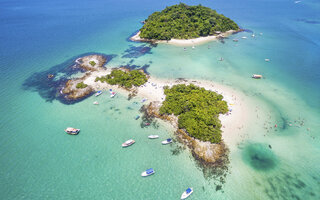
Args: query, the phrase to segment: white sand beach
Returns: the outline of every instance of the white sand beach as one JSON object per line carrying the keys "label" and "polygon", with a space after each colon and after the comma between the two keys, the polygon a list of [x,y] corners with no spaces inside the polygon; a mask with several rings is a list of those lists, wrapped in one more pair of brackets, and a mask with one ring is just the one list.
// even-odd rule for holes
{"label": "white sand beach", "polygon": [[[228,104],[230,112],[224,115],[220,114],[219,118],[222,124],[222,136],[226,144],[233,147],[240,143],[243,138],[241,135],[248,124],[246,123],[248,119],[249,109],[248,105],[245,100],[244,95],[235,90],[231,87],[215,83],[211,81],[199,80],[187,80],[185,79],[181,80],[159,79],[154,77],[150,77],[147,83],[137,88],[137,97],[147,99],[146,103],[154,101],[158,101],[163,102],[165,98],[163,86],[168,86],[170,87],[177,84],[193,84],[218,93],[223,95],[224,99]],[[111,73],[111,69],[102,70],[93,72],[88,76],[84,79],[84,83],[90,85],[96,90],[107,90],[112,89],[117,92],[127,95],[129,91],[120,87],[107,84],[108,83],[95,82],[96,77],[104,76]]]}
{"label": "white sand beach", "polygon": [[140,31],[135,35],[130,38],[132,41],[151,42],[165,44],[169,44],[179,46],[188,46],[199,45],[208,42],[216,40],[218,40],[218,38],[222,38],[227,37],[238,31],[231,30],[226,32],[216,35],[203,37],[202,37],[191,39],[172,39],[167,41],[165,40],[158,40],[146,39],[140,38]]}

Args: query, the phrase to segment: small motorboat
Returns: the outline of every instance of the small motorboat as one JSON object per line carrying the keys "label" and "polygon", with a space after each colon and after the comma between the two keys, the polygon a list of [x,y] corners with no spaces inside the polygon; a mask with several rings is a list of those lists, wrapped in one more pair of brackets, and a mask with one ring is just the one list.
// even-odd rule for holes
{"label": "small motorboat", "polygon": [[152,124],[148,123],[143,124],[146,126],[150,126]]}
{"label": "small motorboat", "polygon": [[48,74],[47,77],[49,79],[53,78],[55,76],[52,74]]}
{"label": "small motorboat", "polygon": [[95,105],[99,105],[99,102],[96,101],[92,103]]}
{"label": "small motorboat", "polygon": [[238,42],[240,40],[236,39],[233,39],[233,42]]}
{"label": "small motorboat", "polygon": [[102,94],[102,91],[97,91],[95,95],[96,97]]}
{"label": "small motorboat", "polygon": [[265,61],[268,62],[271,60],[266,58]]}
{"label": "small motorboat", "polygon": [[247,39],[247,37],[245,36],[243,36],[242,39]]}
{"label": "small motorboat", "polygon": [[152,169],[154,168],[149,168],[151,169],[148,169],[145,171],[141,173],[141,177],[142,176],[144,177],[149,176],[155,173],[156,172]]}
{"label": "small motorboat", "polygon": [[130,146],[135,143],[135,141],[131,139],[129,140],[128,140],[122,144],[122,147],[126,147]]}
{"label": "small motorboat", "polygon": [[149,135],[148,138],[151,139],[155,139],[159,138],[159,135]]}
{"label": "small motorboat", "polygon": [[135,118],[135,120],[138,120],[140,117],[138,114]]}
{"label": "small motorboat", "polygon": [[262,75],[254,74],[253,73],[252,78],[257,79],[261,79],[262,77]]}
{"label": "small motorboat", "polygon": [[170,138],[167,139],[163,141],[162,142],[163,145],[166,145],[172,143],[172,139]]}
{"label": "small motorboat", "polygon": [[195,49],[195,46],[192,46],[192,49]]}
{"label": "small motorboat", "polygon": [[255,34],[252,34],[251,37],[255,37]]}
{"label": "small motorboat", "polygon": [[193,188],[188,188],[181,196],[181,200],[188,198],[193,192]]}
{"label": "small motorboat", "polygon": [[224,60],[221,56],[219,60],[219,61],[223,61]]}
{"label": "small motorboat", "polygon": [[111,99],[112,98],[116,95],[116,92],[111,92],[110,95]]}
{"label": "small motorboat", "polygon": [[80,129],[72,128],[73,127],[69,127],[65,129],[65,132],[71,135],[77,135],[80,131]]}

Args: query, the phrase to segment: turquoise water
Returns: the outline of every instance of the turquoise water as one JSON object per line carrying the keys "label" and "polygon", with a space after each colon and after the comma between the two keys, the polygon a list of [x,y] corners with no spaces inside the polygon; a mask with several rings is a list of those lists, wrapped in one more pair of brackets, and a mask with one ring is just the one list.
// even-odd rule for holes
{"label": "turquoise water", "polygon": [[[144,44],[131,42],[126,39],[142,26],[139,22],[155,11],[179,1],[156,2],[123,0],[114,2],[98,0],[92,1],[0,1],[0,84],[1,103],[0,144],[0,199],[178,199],[183,191],[191,185],[195,192],[189,199],[319,199],[320,177],[320,141],[319,136],[320,106],[320,57],[320,5],[318,1],[303,1],[297,4],[292,1],[225,1],[203,2],[185,1],[191,4],[202,3],[233,19],[244,28],[254,32],[256,37],[252,39],[250,32],[242,32],[220,42],[212,42],[198,46],[194,50],[166,45],[158,45],[145,54],[132,47],[140,47]],[[72,105],[63,104],[59,100],[46,98],[46,82],[38,81],[39,87],[25,87],[35,73],[53,70],[64,70],[76,56],[96,52],[115,56],[106,66],[135,65],[139,66],[150,65],[148,71],[151,75],[161,78],[188,78],[212,80],[232,87],[246,96],[254,113],[253,119],[245,129],[246,138],[236,147],[230,147],[230,161],[227,174],[222,183],[219,178],[206,178],[188,150],[183,149],[177,142],[170,146],[161,146],[161,139],[173,137],[173,130],[166,124],[159,121],[157,127],[140,128],[140,120],[134,120],[141,105],[140,99],[127,100],[123,95],[111,100],[106,93],[96,98],[91,97]],[[75,137],[64,134],[63,129],[67,126],[81,127],[81,133]],[[139,173],[151,167],[157,172],[151,177],[142,178]],[[131,148],[122,149],[121,144],[130,137],[137,141]],[[263,74],[266,78],[258,81],[249,79],[252,73]],[[160,140],[148,141],[147,134],[160,134]],[[247,36],[236,44],[232,39]],[[98,99],[101,105],[95,106],[91,103]],[[278,123],[279,129],[270,128]],[[265,62],[264,58],[270,58],[271,62]],[[217,61],[221,57],[225,58],[223,62]]]}

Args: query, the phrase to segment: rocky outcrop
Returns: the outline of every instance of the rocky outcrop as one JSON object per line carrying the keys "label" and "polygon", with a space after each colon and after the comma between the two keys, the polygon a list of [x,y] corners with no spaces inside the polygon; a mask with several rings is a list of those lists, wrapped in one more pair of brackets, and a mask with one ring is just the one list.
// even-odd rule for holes
{"label": "rocky outcrop", "polygon": [[93,54],[95,55],[90,55],[79,58],[76,61],[77,64],[79,64],[79,68],[80,67],[87,71],[96,71],[102,68],[103,68],[103,66],[106,62],[107,61],[105,57],[103,55]]}
{"label": "rocky outcrop", "polygon": [[65,86],[62,90],[62,93],[65,94],[67,99],[74,100],[79,99],[91,94],[94,91],[92,87],[90,86],[88,86],[84,88],[77,88],[76,85],[81,82],[83,81],[82,77],[81,79],[74,79],[68,80]]}
{"label": "rocky outcrop", "polygon": [[89,76],[91,72],[96,71],[98,71],[102,69],[106,69],[103,66],[107,60],[106,60],[105,56],[96,54],[92,55],[90,55],[79,58],[75,61],[77,65],[76,66],[81,68],[88,72],[81,78],[72,79],[67,81],[64,87],[61,91],[65,96],[67,99],[71,100],[75,100],[80,99],[87,96],[91,94],[95,90],[90,86],[88,86],[84,88],[77,88],[76,85],[84,80]]}

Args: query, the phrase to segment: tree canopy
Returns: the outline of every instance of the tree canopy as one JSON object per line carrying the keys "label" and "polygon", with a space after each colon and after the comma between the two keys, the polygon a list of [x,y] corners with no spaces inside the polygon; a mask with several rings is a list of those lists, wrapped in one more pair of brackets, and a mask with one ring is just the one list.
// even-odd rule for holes
{"label": "tree canopy", "polygon": [[239,30],[239,26],[235,22],[221,14],[219,14],[214,10],[210,8],[199,5],[197,6],[189,6],[183,3],[179,3],[181,4],[171,6],[166,8],[160,12],[155,12],[148,17],[145,21],[145,23],[140,30],[140,37],[146,39],[169,40],[173,38],[178,39],[188,39],[195,38],[203,36],[214,35],[217,31],[224,32],[231,30]]}
{"label": "tree canopy", "polygon": [[176,85],[171,88],[165,87],[164,91],[166,98],[162,105],[160,109],[160,114],[173,114],[178,116],[178,122],[179,128],[186,130],[189,135],[202,141],[209,141],[212,143],[219,143],[221,140],[221,123],[218,117],[220,113],[225,113],[229,110],[226,102],[222,100],[223,96],[212,91],[206,90],[192,84],[189,85],[181,84],[180,85]]}
{"label": "tree canopy", "polygon": [[138,70],[132,70],[127,72],[119,69],[115,69],[109,74],[105,76],[95,78],[96,83],[97,81],[106,82],[112,85],[119,85],[122,87],[128,88],[132,88],[132,86],[138,86],[142,85],[147,82],[148,78],[147,78],[146,74]]}

